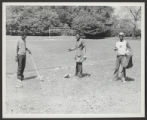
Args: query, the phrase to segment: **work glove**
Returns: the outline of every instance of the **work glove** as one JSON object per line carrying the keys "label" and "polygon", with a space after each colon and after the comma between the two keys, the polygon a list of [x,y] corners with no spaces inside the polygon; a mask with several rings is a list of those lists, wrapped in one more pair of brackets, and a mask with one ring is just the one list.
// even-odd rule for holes
{"label": "work glove", "polygon": [[30,50],[27,50],[29,54],[32,54]]}

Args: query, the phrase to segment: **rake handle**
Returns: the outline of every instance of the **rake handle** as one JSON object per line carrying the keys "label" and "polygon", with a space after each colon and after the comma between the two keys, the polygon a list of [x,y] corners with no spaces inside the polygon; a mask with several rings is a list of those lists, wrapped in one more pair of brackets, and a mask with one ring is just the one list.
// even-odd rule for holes
{"label": "rake handle", "polygon": [[37,66],[34,59],[32,55],[30,54],[32,62],[34,66],[36,72],[39,77],[40,75],[40,74],[38,70]]}

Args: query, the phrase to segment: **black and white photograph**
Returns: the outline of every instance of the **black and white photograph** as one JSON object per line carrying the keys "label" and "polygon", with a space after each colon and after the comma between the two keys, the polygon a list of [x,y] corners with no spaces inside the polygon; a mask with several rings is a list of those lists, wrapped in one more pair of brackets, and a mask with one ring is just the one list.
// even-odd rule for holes
{"label": "black and white photograph", "polygon": [[3,52],[2,61],[3,68],[2,91],[3,106],[2,107],[3,118],[98,118],[145,117],[145,34],[145,2],[60,2],[2,2],[2,48]]}

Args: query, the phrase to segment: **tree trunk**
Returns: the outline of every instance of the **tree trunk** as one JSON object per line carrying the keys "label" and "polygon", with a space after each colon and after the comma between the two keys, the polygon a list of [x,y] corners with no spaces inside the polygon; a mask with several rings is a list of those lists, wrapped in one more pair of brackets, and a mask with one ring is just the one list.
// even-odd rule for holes
{"label": "tree trunk", "polygon": [[132,34],[132,38],[136,38],[136,22],[135,20],[134,25]]}

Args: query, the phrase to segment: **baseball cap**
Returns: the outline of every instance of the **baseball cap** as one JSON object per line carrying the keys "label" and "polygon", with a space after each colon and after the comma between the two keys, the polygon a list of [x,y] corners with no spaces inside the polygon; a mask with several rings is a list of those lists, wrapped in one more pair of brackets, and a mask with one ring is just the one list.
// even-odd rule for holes
{"label": "baseball cap", "polygon": [[121,33],[120,31],[119,36],[125,36],[125,35],[122,31]]}

